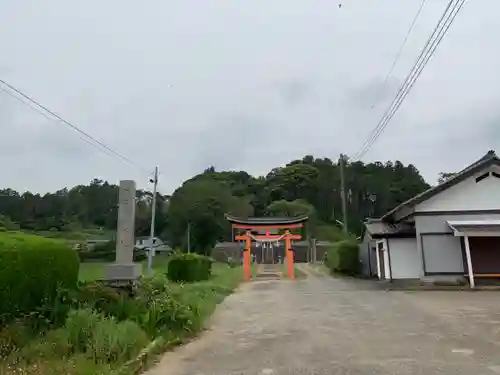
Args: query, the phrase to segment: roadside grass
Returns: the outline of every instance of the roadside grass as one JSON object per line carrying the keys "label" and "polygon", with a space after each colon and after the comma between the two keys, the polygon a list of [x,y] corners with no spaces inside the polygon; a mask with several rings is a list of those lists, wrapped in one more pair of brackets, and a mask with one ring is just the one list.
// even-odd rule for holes
{"label": "roadside grass", "polygon": [[[294,264],[294,273],[295,279],[303,279],[307,277],[307,274],[303,271],[300,268],[297,264]],[[283,266],[282,270],[283,274],[282,274],[284,279],[288,279],[288,267],[286,263],[281,266]]]}
{"label": "roadside grass", "polygon": [[294,275],[296,279],[302,279],[307,278],[307,274],[296,265],[294,265]]}
{"label": "roadside grass", "polygon": [[332,272],[331,271],[324,263],[325,262],[317,262],[313,264],[312,265],[312,266],[316,271],[326,275],[332,276]]}
{"label": "roadside grass", "polygon": [[[149,316],[155,318],[160,329],[157,334],[148,333],[147,327],[142,324],[139,316],[132,316],[120,322],[112,317],[106,318],[102,316],[97,324],[104,330],[90,331],[94,338],[87,342],[88,350],[82,350],[79,346],[81,341],[74,336],[89,335],[89,331],[74,326],[70,327],[65,326],[49,331],[43,336],[33,337],[7,358],[0,358],[0,375],[130,375],[139,373],[158,356],[166,350],[191,338],[205,328],[208,320],[219,303],[236,289],[243,277],[242,267],[232,267],[222,263],[214,263],[212,267],[212,275],[209,280],[191,283],[179,284],[161,280],[166,280],[163,274],[166,270],[166,263],[155,262],[155,272],[152,278],[145,278],[144,291],[154,291],[153,298],[168,310],[146,311]],[[99,345],[103,346],[112,356],[100,354]],[[98,272],[86,270],[86,277],[92,277]],[[82,323],[80,313],[78,322],[85,325],[81,328],[87,327],[85,319]],[[193,321],[186,317],[186,313],[193,314]],[[146,359],[141,358],[145,352],[149,352]],[[133,334],[136,330],[142,340]],[[124,332],[124,328],[132,329]],[[102,357],[97,358],[95,352]]]}

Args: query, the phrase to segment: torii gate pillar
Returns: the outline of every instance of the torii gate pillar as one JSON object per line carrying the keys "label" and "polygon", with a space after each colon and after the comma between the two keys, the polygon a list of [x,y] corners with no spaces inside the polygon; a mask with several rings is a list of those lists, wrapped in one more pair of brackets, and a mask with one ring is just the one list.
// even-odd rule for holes
{"label": "torii gate pillar", "polygon": [[291,249],[291,240],[299,240],[303,237],[297,234],[292,234],[288,231],[283,235],[272,235],[268,233],[264,235],[259,235],[253,236],[251,232],[247,231],[244,235],[236,235],[235,240],[245,241],[245,245],[243,255],[243,262],[244,280],[247,281],[251,279],[251,242],[252,238],[265,241],[274,241],[285,240],[285,251],[287,267],[287,272],[289,279],[294,280],[294,255]]}

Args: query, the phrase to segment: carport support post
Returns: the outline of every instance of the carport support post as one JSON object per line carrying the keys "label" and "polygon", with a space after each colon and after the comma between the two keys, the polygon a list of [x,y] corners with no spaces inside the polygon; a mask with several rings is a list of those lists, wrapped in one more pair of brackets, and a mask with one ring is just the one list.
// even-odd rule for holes
{"label": "carport support post", "polygon": [[472,266],[471,256],[470,249],[469,238],[466,234],[464,237],[465,249],[467,263],[469,279],[470,284],[470,288],[473,289],[475,288],[475,283]]}
{"label": "carport support post", "polygon": [[376,258],[377,274],[377,278],[380,279],[381,279],[381,270],[380,255],[380,251],[378,245],[380,243],[376,242],[375,244],[376,248]]}

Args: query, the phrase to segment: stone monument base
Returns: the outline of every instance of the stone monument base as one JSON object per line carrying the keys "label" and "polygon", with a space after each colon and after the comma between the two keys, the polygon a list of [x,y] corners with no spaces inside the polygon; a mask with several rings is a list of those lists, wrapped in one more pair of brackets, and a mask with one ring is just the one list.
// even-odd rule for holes
{"label": "stone monument base", "polygon": [[137,263],[123,264],[117,263],[113,263],[106,266],[105,273],[106,280],[111,281],[134,281],[138,279],[141,275],[142,271],[142,265]]}

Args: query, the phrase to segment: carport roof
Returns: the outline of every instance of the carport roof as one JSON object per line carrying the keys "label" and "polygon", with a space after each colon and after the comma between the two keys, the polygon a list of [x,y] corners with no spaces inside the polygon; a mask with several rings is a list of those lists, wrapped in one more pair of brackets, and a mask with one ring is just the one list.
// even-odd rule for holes
{"label": "carport roof", "polygon": [[455,236],[461,236],[471,234],[476,235],[489,235],[492,233],[498,233],[500,236],[500,220],[457,220],[455,221],[447,221],[448,226],[453,230]]}

